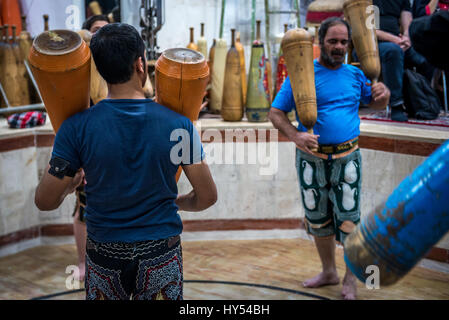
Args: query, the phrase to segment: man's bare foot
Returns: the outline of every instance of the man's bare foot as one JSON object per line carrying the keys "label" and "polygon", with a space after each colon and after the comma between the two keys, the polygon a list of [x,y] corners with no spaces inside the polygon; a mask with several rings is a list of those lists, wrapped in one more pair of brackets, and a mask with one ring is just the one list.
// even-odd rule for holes
{"label": "man's bare foot", "polygon": [[349,275],[347,272],[343,280],[342,297],[346,300],[356,300],[357,288],[356,280],[355,276],[351,273]]}
{"label": "man's bare foot", "polygon": [[303,282],[303,287],[308,288],[316,288],[328,285],[335,285],[339,284],[339,279],[337,274],[335,273],[325,273],[323,272],[313,278],[307,280]]}

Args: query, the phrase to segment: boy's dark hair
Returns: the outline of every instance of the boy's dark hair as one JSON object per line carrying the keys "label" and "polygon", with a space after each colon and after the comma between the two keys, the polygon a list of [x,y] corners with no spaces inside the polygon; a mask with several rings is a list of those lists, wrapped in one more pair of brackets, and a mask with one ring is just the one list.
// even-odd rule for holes
{"label": "boy's dark hair", "polygon": [[348,38],[350,42],[351,40],[351,28],[348,22],[338,17],[332,17],[327,19],[322,22],[319,31],[319,41],[320,45],[324,45],[324,40],[329,28],[340,24],[346,26],[348,30]]}
{"label": "boy's dark hair", "polygon": [[113,23],[102,27],[92,38],[90,45],[91,52],[97,68],[100,74],[108,84],[121,84],[129,81],[134,73],[134,64],[140,56],[145,64],[145,45],[137,30],[133,26],[123,23]]}
{"label": "boy's dark hair", "polygon": [[90,17],[83,23],[82,28],[82,29],[89,30],[89,32],[91,28],[94,23],[98,21],[105,21],[109,23],[110,22],[107,16],[103,15],[95,15]]}

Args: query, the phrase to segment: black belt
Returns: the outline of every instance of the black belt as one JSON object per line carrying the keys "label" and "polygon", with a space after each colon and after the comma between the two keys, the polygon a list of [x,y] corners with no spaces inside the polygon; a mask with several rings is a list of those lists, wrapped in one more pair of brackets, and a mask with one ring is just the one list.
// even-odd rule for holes
{"label": "black belt", "polygon": [[345,152],[349,150],[358,145],[358,138],[357,138],[350,141],[340,144],[336,145],[319,145],[317,153],[328,154],[337,154]]}

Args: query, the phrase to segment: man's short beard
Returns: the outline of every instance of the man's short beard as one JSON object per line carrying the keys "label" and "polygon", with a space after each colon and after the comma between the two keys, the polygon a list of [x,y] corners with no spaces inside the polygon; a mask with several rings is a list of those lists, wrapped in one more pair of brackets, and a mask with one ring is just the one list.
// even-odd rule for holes
{"label": "man's short beard", "polygon": [[324,51],[322,48],[321,53],[321,58],[323,62],[331,67],[335,67],[339,66],[343,64],[343,62],[336,61],[336,60],[332,58],[332,56],[327,53],[325,49]]}

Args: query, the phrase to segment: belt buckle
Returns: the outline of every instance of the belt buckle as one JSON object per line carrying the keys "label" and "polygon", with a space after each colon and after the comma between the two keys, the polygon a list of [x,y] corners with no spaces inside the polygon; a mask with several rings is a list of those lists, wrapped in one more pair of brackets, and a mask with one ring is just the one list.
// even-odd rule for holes
{"label": "belt buckle", "polygon": [[334,153],[334,149],[333,146],[320,146],[320,150],[321,148],[322,153],[329,154],[330,154]]}

